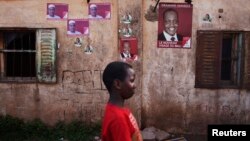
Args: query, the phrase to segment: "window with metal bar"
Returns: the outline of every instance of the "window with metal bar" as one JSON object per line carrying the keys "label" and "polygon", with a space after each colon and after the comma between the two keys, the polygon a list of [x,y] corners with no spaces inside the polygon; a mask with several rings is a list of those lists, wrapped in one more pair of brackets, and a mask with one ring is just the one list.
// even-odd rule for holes
{"label": "window with metal bar", "polygon": [[241,61],[240,57],[242,56],[242,52],[241,50],[243,45],[242,44],[242,34],[238,33],[223,33],[222,45],[221,54],[221,77],[220,79],[222,84],[227,85],[235,85],[240,84],[241,66]]}
{"label": "window with metal bar", "polygon": [[196,61],[196,68],[195,87],[198,88],[243,88],[250,89],[250,57],[250,32],[236,31],[211,31],[207,30],[203,31],[202,30],[197,32],[197,38]]}
{"label": "window with metal bar", "polygon": [[52,28],[31,29],[23,28],[19,29],[13,28],[0,28],[0,82],[26,82],[53,83],[57,83],[56,60],[56,51],[57,47],[56,38],[56,29]]}
{"label": "window with metal bar", "polygon": [[1,74],[1,81],[25,81],[36,80],[36,31],[34,30],[3,30],[1,31],[0,32],[0,52]]}

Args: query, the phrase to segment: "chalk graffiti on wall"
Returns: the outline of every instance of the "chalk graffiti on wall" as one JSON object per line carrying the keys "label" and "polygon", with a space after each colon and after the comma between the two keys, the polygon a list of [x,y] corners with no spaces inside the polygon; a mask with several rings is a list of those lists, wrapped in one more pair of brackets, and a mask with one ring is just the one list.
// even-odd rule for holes
{"label": "chalk graffiti on wall", "polygon": [[89,103],[83,103],[77,100],[73,100],[66,99],[58,101],[59,106],[60,104],[61,109],[59,110],[58,111],[57,115],[60,120],[63,121],[69,121],[75,119],[79,119],[79,120],[87,122],[87,123],[99,121],[101,120],[104,114],[104,104],[100,103],[93,103],[95,104]]}
{"label": "chalk graffiti on wall", "polygon": [[106,89],[102,81],[102,70],[85,70],[75,71],[65,70],[64,72],[63,70],[62,81],[64,90],[68,91],[71,93],[88,94],[92,93],[91,92],[91,90],[106,90]]}
{"label": "chalk graffiti on wall", "polygon": [[218,119],[222,121],[231,122],[246,123],[246,118],[245,120],[246,115],[246,111],[242,110],[239,110],[239,107],[235,107],[231,105],[222,105],[218,107],[217,107],[213,105],[201,104],[199,104],[195,106],[195,111],[198,113],[204,113],[213,115],[214,114],[219,115],[218,118]]}

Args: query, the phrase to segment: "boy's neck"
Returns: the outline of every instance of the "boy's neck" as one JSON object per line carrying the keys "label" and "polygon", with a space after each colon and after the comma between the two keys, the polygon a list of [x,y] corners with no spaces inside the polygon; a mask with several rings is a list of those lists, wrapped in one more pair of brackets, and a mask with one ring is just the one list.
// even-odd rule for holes
{"label": "boy's neck", "polygon": [[111,93],[110,96],[108,103],[110,103],[117,106],[122,107],[124,107],[124,100],[119,94],[115,93]]}

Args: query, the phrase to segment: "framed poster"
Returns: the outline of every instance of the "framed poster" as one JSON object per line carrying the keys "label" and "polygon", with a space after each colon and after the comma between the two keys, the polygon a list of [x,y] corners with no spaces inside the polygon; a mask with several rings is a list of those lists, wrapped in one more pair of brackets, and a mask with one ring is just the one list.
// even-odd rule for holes
{"label": "framed poster", "polygon": [[158,37],[157,44],[158,48],[191,48],[192,18],[192,12],[193,8],[192,4],[180,3],[159,3],[158,32]]}
{"label": "framed poster", "polygon": [[94,20],[100,20],[107,19],[111,19],[111,7],[110,3],[89,3],[89,19]]}
{"label": "framed poster", "polygon": [[49,20],[66,20],[68,17],[68,4],[54,3],[47,3],[47,11],[46,18]]}
{"label": "framed poster", "polygon": [[70,36],[78,36],[89,35],[89,22],[88,20],[80,19],[68,19],[67,26],[68,24],[67,29],[67,35]]}
{"label": "framed poster", "polygon": [[138,60],[138,55],[137,40],[136,38],[121,38],[120,41],[120,59],[125,62],[132,62]]}

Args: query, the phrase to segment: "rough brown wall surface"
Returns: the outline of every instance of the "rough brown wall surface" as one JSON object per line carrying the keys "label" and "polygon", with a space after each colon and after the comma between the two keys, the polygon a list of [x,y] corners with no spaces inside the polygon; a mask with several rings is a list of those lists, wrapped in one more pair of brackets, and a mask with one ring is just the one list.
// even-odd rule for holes
{"label": "rough brown wall surface", "polygon": [[[95,121],[100,120],[103,113],[103,109],[108,97],[107,92],[101,82],[101,73],[108,62],[119,59],[118,46],[118,20],[123,11],[127,10],[132,12],[139,19],[135,29],[138,40],[139,54],[141,58],[137,63],[133,64],[137,71],[137,80],[138,84],[136,94],[127,104],[132,110],[138,120],[142,120],[143,126],[147,126],[154,125],[159,128],[169,131],[200,133],[205,133],[206,127],[208,123],[249,123],[250,100],[249,91],[231,89],[211,90],[194,88],[195,70],[196,32],[199,29],[228,30],[250,30],[250,8],[245,5],[250,5],[249,0],[238,0],[236,5],[235,0],[219,0],[215,1],[199,0],[193,2],[193,12],[192,49],[157,49],[156,45],[158,24],[157,22],[149,22],[144,17],[140,18],[140,11],[136,8],[141,9],[143,16],[154,1],[148,0],[143,1],[103,0],[94,0],[90,2],[111,2],[112,8],[112,19],[104,21],[90,21],[90,28],[91,32],[90,37],[93,43],[94,51],[93,55],[87,55],[83,53],[83,49],[74,47],[73,43],[75,39],[66,37],[66,21],[49,21],[45,20],[46,4],[48,2],[69,3],[69,18],[87,18],[87,6],[86,1],[80,0],[69,1],[67,0],[36,0],[32,1],[10,0],[2,0],[0,3],[0,27],[29,27],[38,28],[53,27],[57,28],[58,43],[60,43],[60,47],[57,52],[58,68],[58,83],[50,85],[40,84],[32,84],[0,83],[0,114],[4,115],[8,114],[28,120],[36,118],[40,118],[48,124],[53,124],[60,120],[66,121],[70,121],[74,119],[79,119],[87,121]],[[211,14],[212,18],[212,24],[208,25],[202,23],[202,18],[207,13]],[[218,18],[218,8],[223,8],[224,12],[220,21]],[[162,2],[183,2],[183,0],[162,0]],[[86,36],[84,39],[84,45],[86,45]],[[143,28],[139,27],[142,22]]]}
{"label": "rough brown wall surface", "polygon": [[131,64],[135,70],[136,72],[136,92],[134,96],[130,99],[127,101],[127,105],[132,109],[132,112],[136,118],[140,127],[141,123],[141,117],[142,97],[141,99],[142,93],[142,88],[141,90],[142,84],[142,65],[143,61],[142,54],[142,21],[141,12],[140,12],[142,8],[142,0],[137,0],[132,2],[131,0],[118,0],[118,9],[119,13],[118,17],[119,21],[119,29],[122,29],[122,26],[126,26],[120,22],[122,18],[126,13],[130,13],[132,17],[132,21],[130,25],[130,27],[132,30],[132,36],[130,37],[136,37],[138,42],[138,60],[132,63]]}
{"label": "rough brown wall surface", "polygon": [[[143,18],[143,87],[142,85],[143,94],[142,98],[143,104],[142,108],[143,114],[142,118],[146,120],[141,123],[145,126],[149,126],[153,125],[160,128],[173,132],[202,133],[206,133],[207,124],[212,123],[241,123],[245,124],[250,122],[249,113],[249,91],[233,89],[228,89],[214,90],[194,88],[195,72],[196,30],[241,30],[250,31],[250,15],[249,17],[250,8],[245,6],[250,4],[250,1],[246,0],[240,0],[236,3],[232,0],[219,0],[215,1],[199,0],[193,2],[192,46],[191,49],[174,49],[169,48],[165,49],[156,47],[158,24],[158,22],[150,22]],[[202,23],[202,19],[207,12],[212,16],[212,24],[206,24]],[[143,1],[143,14],[146,14],[150,6],[155,2],[149,1]],[[184,2],[181,0],[161,0],[161,2]],[[221,15],[221,19],[218,18],[219,14],[217,10],[221,8],[225,11]]]}
{"label": "rough brown wall surface", "polygon": [[[54,124],[60,120],[63,121],[68,122],[74,119],[78,119],[89,122],[101,120],[104,111],[104,107],[108,99],[108,94],[102,82],[101,75],[105,66],[110,62],[118,59],[118,52],[117,48],[118,42],[117,0],[93,0],[90,2],[107,2],[111,3],[111,11],[112,16],[111,20],[94,21],[90,21],[90,27],[91,33],[89,37],[94,48],[94,53],[90,55],[85,54],[82,47],[77,49],[74,45],[75,37],[67,37],[66,32],[67,21],[48,21],[46,18],[46,6],[48,2],[55,3],[67,3],[69,6],[69,19],[88,18],[88,10],[87,1],[79,0],[70,1],[66,0],[35,0],[31,1],[15,0],[7,1],[0,1],[0,19],[1,17],[0,27],[54,28],[57,28],[57,37],[60,47],[57,51],[57,64],[58,80],[57,84],[32,84],[2,83],[0,85],[0,114],[4,115],[8,114],[28,120],[39,118],[49,124]],[[87,37],[83,37],[83,46],[85,46],[87,42]]]}

